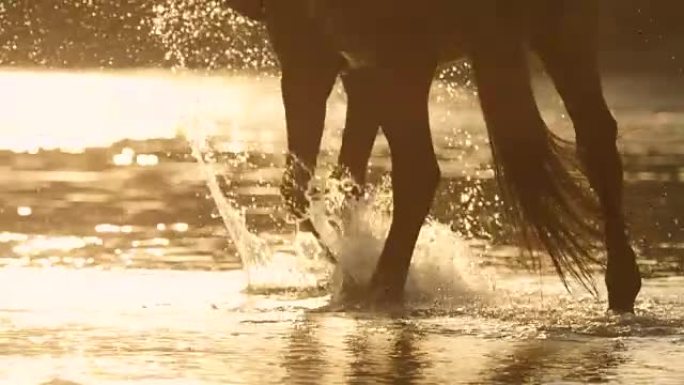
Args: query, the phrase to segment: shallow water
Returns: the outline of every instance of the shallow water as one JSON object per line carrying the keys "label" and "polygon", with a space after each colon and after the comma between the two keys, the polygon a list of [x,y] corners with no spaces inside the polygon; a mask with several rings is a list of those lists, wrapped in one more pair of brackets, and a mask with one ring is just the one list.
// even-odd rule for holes
{"label": "shallow water", "polygon": [[[0,71],[0,96],[8,112],[0,117],[0,295],[0,384],[72,384],[376,383],[680,383],[684,375],[684,297],[684,233],[682,225],[684,209],[684,112],[676,102],[678,85],[669,80],[612,77],[607,82],[608,95],[622,128],[620,146],[625,151],[628,214],[640,252],[640,263],[647,277],[635,318],[611,318],[604,314],[605,303],[577,291],[568,295],[553,276],[537,273],[508,246],[506,228],[491,219],[498,211],[486,169],[487,149],[472,95],[447,95],[437,87],[433,104],[434,135],[445,177],[432,214],[436,221],[425,226],[412,277],[411,290],[424,295],[399,314],[375,312],[321,313],[310,311],[330,301],[325,292],[304,290],[310,282],[300,276],[286,282],[296,290],[278,291],[279,279],[293,272],[282,263],[263,266],[258,277],[242,272],[238,247],[231,241],[187,140],[177,135],[209,137],[216,169],[221,190],[245,212],[247,228],[275,250],[292,248],[293,228],[284,219],[277,191],[284,149],[283,121],[276,80],[160,73],[65,73]],[[334,97],[321,175],[334,160],[343,113],[343,96]],[[371,180],[378,186],[388,164],[386,144],[379,138],[374,154]],[[568,132],[555,98],[542,86],[548,120],[561,132]],[[248,290],[249,278],[274,286],[260,295]]]}
{"label": "shallow water", "polygon": [[[610,320],[594,302],[549,297],[542,303],[524,295],[489,306],[482,304],[411,312],[399,317],[373,313],[343,314],[306,312],[325,302],[325,298],[299,299],[286,296],[261,296],[244,294],[245,276],[239,271],[215,272],[199,271],[123,270],[23,269],[2,270],[2,292],[15,294],[2,300],[2,380],[9,384],[36,384],[62,379],[84,384],[137,383],[354,383],[378,382],[393,383],[535,383],[548,381],[638,383],[678,383],[684,373],[679,361],[683,358],[681,296],[658,301],[642,311],[637,320]],[[659,297],[657,285],[673,294],[684,282],[680,280],[654,280],[645,287],[649,297]]]}

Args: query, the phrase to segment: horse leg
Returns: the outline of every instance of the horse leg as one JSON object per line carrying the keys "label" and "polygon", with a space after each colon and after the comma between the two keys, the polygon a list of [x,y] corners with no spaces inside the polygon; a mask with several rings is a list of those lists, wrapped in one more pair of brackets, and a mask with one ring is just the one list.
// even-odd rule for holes
{"label": "horse leg", "polygon": [[359,186],[364,187],[368,163],[379,127],[379,119],[377,107],[375,103],[377,90],[374,86],[375,69],[367,68],[351,70],[342,76],[342,81],[347,97],[347,112],[342,144],[338,161],[339,168],[343,174],[348,172],[355,183]]}
{"label": "horse leg", "polygon": [[327,101],[338,72],[336,67],[319,68],[283,67],[281,85],[286,117],[288,152],[285,169],[281,185],[281,193],[291,214],[298,218],[304,218],[308,210],[309,202],[307,196],[308,185],[313,175],[321,143],[325,119]]}
{"label": "horse leg", "polygon": [[393,220],[381,255],[371,280],[371,290],[375,300],[393,301],[401,301],[410,263],[419,232],[429,211],[440,177],[440,173],[431,138],[428,109],[428,95],[436,64],[427,61],[422,64],[408,63],[378,69],[379,87],[381,98],[375,105],[381,106],[381,123],[390,147],[392,164]]}
{"label": "horse leg", "polygon": [[578,154],[590,183],[599,198],[604,218],[605,243],[607,251],[607,267],[605,279],[608,291],[609,309],[620,312],[633,312],[635,299],[641,287],[641,278],[634,251],[630,245],[622,207],[623,197],[623,173],[622,162],[616,145],[617,133],[617,124],[608,107],[604,97],[597,62],[593,36],[578,38],[577,35],[554,38],[554,34],[544,33],[543,37],[533,39],[534,48],[539,55],[563,100],[575,128]]}
{"label": "horse leg", "polygon": [[301,219],[306,216],[309,204],[306,194],[309,182],[312,177],[320,147],[326,113],[326,104],[337,76],[343,66],[343,59],[332,47],[319,31],[317,26],[308,16],[307,2],[301,1],[282,1],[270,0],[265,3],[266,9],[266,21],[271,43],[281,66],[281,88],[286,118],[288,153],[285,172],[281,184],[281,193],[291,214]]}

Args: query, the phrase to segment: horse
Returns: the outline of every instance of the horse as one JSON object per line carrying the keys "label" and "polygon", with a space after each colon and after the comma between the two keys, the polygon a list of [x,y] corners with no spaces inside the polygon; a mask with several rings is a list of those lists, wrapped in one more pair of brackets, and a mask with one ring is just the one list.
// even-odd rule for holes
{"label": "horse", "polygon": [[[264,0],[263,8],[268,31],[282,68],[282,90],[287,119],[288,143],[290,153],[283,190],[304,191],[319,148],[327,99],[336,76],[346,64],[349,68],[343,82],[350,102],[339,162],[361,182],[377,130],[381,126],[391,148],[394,203],[393,221],[369,288],[378,301],[400,301],[417,236],[430,208],[440,174],[431,140],[428,115],[428,94],[437,65],[467,54],[473,64],[480,102],[491,143],[496,178],[528,249],[541,244],[564,283],[568,274],[595,291],[588,267],[596,261],[591,254],[593,243],[600,238],[607,250],[606,280],[609,310],[632,313],[642,280],[629,239],[622,209],[622,163],[616,146],[617,124],[604,99],[597,59],[598,10],[596,0],[521,1],[489,0],[470,2],[451,0],[428,0],[420,2],[377,0],[300,0],[288,1]],[[525,45],[539,56],[563,100],[576,132],[578,166],[567,150],[569,145],[550,133],[540,115],[531,88]],[[574,178],[576,169],[583,172],[598,199],[598,208],[589,188]],[[602,236],[594,224],[603,222]]]}

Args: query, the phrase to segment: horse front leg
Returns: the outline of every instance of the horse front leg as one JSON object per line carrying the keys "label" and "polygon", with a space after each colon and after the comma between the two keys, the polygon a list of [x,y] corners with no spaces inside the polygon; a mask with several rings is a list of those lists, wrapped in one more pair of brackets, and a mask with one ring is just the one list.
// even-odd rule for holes
{"label": "horse front leg", "polygon": [[597,63],[595,43],[595,33],[585,24],[578,28],[583,32],[564,35],[562,29],[556,34],[541,31],[533,40],[533,46],[541,58],[559,93],[562,98],[575,128],[578,154],[592,188],[598,196],[602,208],[604,220],[605,244],[607,251],[607,268],[605,277],[608,293],[609,309],[618,312],[633,312],[635,300],[641,288],[641,278],[635,254],[630,244],[623,212],[623,170],[621,158],[616,145],[617,133],[617,124],[608,107],[604,97]]}
{"label": "horse front leg", "polygon": [[320,148],[325,121],[327,101],[337,76],[339,69],[335,62],[311,67],[289,66],[283,66],[281,82],[283,102],[285,107],[288,151],[285,168],[280,188],[281,194],[290,213],[299,219],[306,218],[309,206],[307,194],[309,183],[312,178]]}
{"label": "horse front leg", "polygon": [[420,62],[423,64],[397,64],[393,67],[379,69],[379,85],[381,91],[381,100],[376,101],[381,108],[381,123],[390,148],[392,164],[393,220],[381,255],[371,280],[371,297],[377,302],[401,302],[412,256],[420,230],[430,209],[440,177],[439,167],[434,150],[430,130],[428,108],[428,96],[436,65],[432,62]]}
{"label": "horse front leg", "polygon": [[281,193],[291,214],[301,219],[306,216],[309,204],[306,194],[319,151],[326,113],[326,103],[336,79],[344,63],[342,57],[337,53],[309,15],[308,3],[302,0],[296,1],[264,0],[266,23],[270,41],[281,68],[281,88],[286,118],[288,154],[286,162],[286,168],[281,185]]}

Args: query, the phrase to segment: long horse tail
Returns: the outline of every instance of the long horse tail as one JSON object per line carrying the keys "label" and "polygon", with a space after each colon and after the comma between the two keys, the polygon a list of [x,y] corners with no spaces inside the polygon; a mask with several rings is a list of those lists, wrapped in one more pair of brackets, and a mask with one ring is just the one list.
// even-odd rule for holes
{"label": "long horse tail", "polygon": [[472,55],[480,100],[486,123],[492,152],[495,175],[509,214],[518,228],[527,251],[532,254],[536,246],[541,246],[549,256],[564,285],[569,289],[567,277],[574,278],[593,294],[598,293],[591,275],[591,266],[600,262],[593,256],[597,241],[601,241],[599,222],[601,218],[600,207],[586,180],[582,178],[580,165],[576,158],[573,144],[554,135],[545,124],[535,102],[531,84],[530,73],[522,41],[513,43],[505,38],[487,46],[479,44],[479,50]]}

